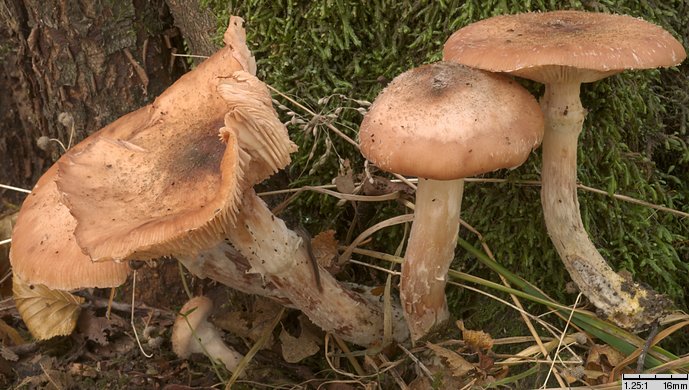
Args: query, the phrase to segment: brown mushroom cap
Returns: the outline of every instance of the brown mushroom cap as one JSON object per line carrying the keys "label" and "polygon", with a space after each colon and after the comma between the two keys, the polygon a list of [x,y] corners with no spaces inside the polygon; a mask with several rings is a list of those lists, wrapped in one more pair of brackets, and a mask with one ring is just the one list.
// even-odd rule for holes
{"label": "brown mushroom cap", "polygon": [[526,13],[514,15],[500,15],[471,24],[455,32],[445,44],[443,52],[445,60],[496,72],[506,72],[545,83],[573,79],[583,82],[592,82],[627,69],[645,69],[678,65],[686,56],[684,48],[672,35],[657,25],[630,16],[576,11],[555,11],[542,13]]}
{"label": "brown mushroom cap", "polygon": [[362,122],[359,135],[361,150],[365,157],[383,170],[430,179],[451,180],[488,172],[503,168],[513,168],[523,163],[533,149],[539,145],[543,134],[543,118],[537,102],[526,90],[508,77],[481,71],[448,62],[439,62],[412,69],[396,77],[377,98]]}
{"label": "brown mushroom cap", "polygon": [[173,326],[172,341],[173,351],[180,357],[185,358],[195,351],[193,347],[196,342],[192,334],[192,329],[197,330],[207,319],[213,308],[212,300],[204,296],[198,296],[191,299],[180,309],[180,313],[186,315],[186,320],[183,315],[178,315]]}
{"label": "brown mushroom cap", "polygon": [[193,254],[214,245],[222,236],[225,226],[232,221],[236,212],[240,193],[288,164],[295,147],[273,109],[269,92],[264,84],[244,70],[244,66],[251,68],[242,39],[219,51],[168,89],[152,105],[142,109],[148,117],[144,123],[131,123],[129,114],[113,123],[110,127],[131,129],[125,136],[113,137],[104,134],[77,153],[71,154],[60,162],[58,184],[64,201],[77,221],[75,233],[78,244],[94,261],[144,259],[170,255]]}
{"label": "brown mushroom cap", "polygon": [[75,241],[74,232],[76,222],[66,206],[60,202],[60,196],[54,181],[58,167],[54,165],[42,176],[24,202],[13,231],[10,259],[13,271],[18,277],[30,284],[42,284],[52,289],[67,290],[88,287],[115,287],[124,283],[129,272],[128,264],[121,263],[94,263],[81,250]]}

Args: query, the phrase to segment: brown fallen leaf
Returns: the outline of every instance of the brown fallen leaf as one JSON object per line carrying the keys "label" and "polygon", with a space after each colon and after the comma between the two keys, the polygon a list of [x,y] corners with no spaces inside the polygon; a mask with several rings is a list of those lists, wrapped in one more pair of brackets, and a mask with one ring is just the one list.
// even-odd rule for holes
{"label": "brown fallen leaf", "polygon": [[0,318],[0,340],[5,341],[6,337],[10,340],[12,345],[20,345],[25,343],[25,341],[18,332],[4,321]]}
{"label": "brown fallen leaf", "polygon": [[349,194],[353,194],[356,187],[354,181],[353,173],[349,159],[345,159],[341,162],[338,176],[333,180],[333,184],[335,184],[338,191],[342,193]]}
{"label": "brown fallen leaf", "polygon": [[[262,297],[256,297],[253,305],[245,311],[239,311],[223,312],[216,315],[212,322],[218,327],[222,329],[238,336],[248,338],[254,341],[259,340],[263,334],[266,326],[270,326],[273,319],[282,308],[282,306],[272,300]],[[269,348],[273,343],[272,337],[265,343],[264,348]]]}
{"label": "brown fallen leaf", "polygon": [[283,328],[279,337],[281,344],[282,355],[285,361],[289,363],[297,363],[304,359],[317,353],[320,349],[317,343],[318,338],[306,330],[302,330],[301,334],[297,337],[295,337],[290,334]]}
{"label": "brown fallen leaf", "polygon": [[481,331],[469,330],[464,327],[463,321],[459,320],[456,323],[458,327],[462,332],[463,339],[472,350],[475,351],[489,350],[492,349],[494,342],[492,338],[488,333]]}
{"label": "brown fallen leaf", "polygon": [[585,365],[586,382],[593,384],[599,384],[606,383],[613,368],[625,359],[625,356],[608,345],[598,345],[596,344],[590,348]]}
{"label": "brown fallen leaf", "polygon": [[319,265],[328,270],[329,270],[333,267],[338,254],[338,249],[339,243],[335,237],[335,230],[330,229],[322,232],[316,235],[312,240],[312,245],[313,253]]}
{"label": "brown fallen leaf", "polygon": [[447,367],[450,371],[451,376],[458,377],[462,377],[474,370],[477,368],[472,364],[465,360],[462,356],[455,352],[445,348],[429,342],[425,345],[438,356],[444,359],[447,364]]}
{"label": "brown fallen leaf", "polygon": [[77,322],[79,332],[87,339],[95,342],[101,345],[107,345],[109,341],[108,341],[106,332],[111,332],[112,328],[109,320],[104,317],[97,317],[93,311],[89,310],[82,313]]}
{"label": "brown fallen leaf", "polygon": [[18,310],[32,335],[39,340],[44,340],[57,336],[71,334],[75,327],[84,299],[63,291],[50,289],[43,285],[27,285],[14,274],[13,279],[13,291],[15,303]]}

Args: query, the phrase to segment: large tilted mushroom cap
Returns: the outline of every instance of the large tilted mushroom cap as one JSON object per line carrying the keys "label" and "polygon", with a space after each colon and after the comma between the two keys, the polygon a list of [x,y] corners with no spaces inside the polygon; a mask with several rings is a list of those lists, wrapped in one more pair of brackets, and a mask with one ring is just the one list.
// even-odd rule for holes
{"label": "large tilted mushroom cap", "polygon": [[22,280],[32,284],[42,284],[52,289],[67,290],[88,287],[113,287],[121,285],[126,280],[129,270],[128,264],[106,263],[93,263],[81,250],[75,241],[74,232],[76,222],[65,205],[60,202],[60,196],[54,181],[58,166],[52,166],[40,179],[23,204],[13,231],[10,258],[13,273]]}
{"label": "large tilted mushroom cap", "polygon": [[[289,153],[295,149],[272,107],[269,93],[264,84],[242,68],[251,64],[237,61],[236,45],[228,45],[170,87],[147,110],[150,119],[142,126],[134,127],[127,137],[101,137],[78,153],[71,154],[60,163],[58,185],[71,212],[78,222],[75,232],[78,243],[94,261],[160,257],[165,255],[186,254],[212,246],[223,233],[223,227],[232,221],[238,206],[238,196],[245,188],[250,187],[290,163]],[[124,116],[112,126],[131,126]]]}
{"label": "large tilted mushroom cap", "polygon": [[447,62],[440,62],[415,68],[396,77],[377,98],[362,122],[359,135],[361,150],[365,157],[384,170],[430,179],[447,180],[462,178],[503,168],[512,168],[522,164],[533,149],[539,146],[543,133],[543,118],[536,101],[525,89],[509,78]]}
{"label": "large tilted mushroom cap", "polygon": [[[496,16],[469,25],[457,31],[448,39],[443,49],[444,59],[477,68],[498,72],[507,72],[544,83],[575,78],[581,82],[592,82],[627,69],[645,69],[678,65],[686,56],[684,48],[672,35],[657,25],[630,16],[576,11],[555,11],[551,12]],[[569,71],[575,71],[575,75],[569,75]]]}

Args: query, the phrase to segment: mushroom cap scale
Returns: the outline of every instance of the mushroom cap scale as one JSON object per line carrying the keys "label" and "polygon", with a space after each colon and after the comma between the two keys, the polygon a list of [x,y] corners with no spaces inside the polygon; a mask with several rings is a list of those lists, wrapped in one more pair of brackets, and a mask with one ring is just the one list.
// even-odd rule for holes
{"label": "mushroom cap scale", "polygon": [[444,60],[496,72],[506,72],[545,83],[556,81],[564,81],[576,79],[581,82],[592,82],[627,69],[643,69],[672,66],[681,63],[686,56],[683,46],[669,33],[657,25],[630,16],[576,11],[555,11],[542,13],[529,13],[496,16],[469,25],[455,32],[446,42],[443,50]]}
{"label": "mushroom cap scale", "polygon": [[537,102],[525,89],[507,77],[473,69],[449,62],[440,62],[418,67],[399,75],[379,94],[362,122],[359,135],[361,150],[365,157],[384,170],[418,177],[441,180],[451,180],[521,165],[533,149],[539,146],[543,131],[543,118]]}

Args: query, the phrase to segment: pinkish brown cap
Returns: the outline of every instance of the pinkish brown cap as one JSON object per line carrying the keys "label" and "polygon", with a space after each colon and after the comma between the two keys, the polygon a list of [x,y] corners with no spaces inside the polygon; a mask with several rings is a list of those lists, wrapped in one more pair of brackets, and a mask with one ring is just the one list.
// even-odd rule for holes
{"label": "pinkish brown cap", "polygon": [[384,170],[401,174],[437,180],[453,180],[505,168],[513,168],[522,164],[534,148],[538,147],[542,138],[544,126],[542,113],[534,97],[510,78],[446,62],[439,62],[412,69],[396,77],[378,96],[361,124],[359,137],[361,150],[365,157]]}
{"label": "pinkish brown cap", "polygon": [[[121,118],[106,128],[88,146],[60,160],[57,185],[69,210],[76,220],[75,236],[78,244],[94,261],[148,259],[172,255],[192,255],[213,245],[223,237],[225,226],[234,221],[241,193],[290,163],[290,154],[296,148],[272,107],[270,95],[266,85],[242,67],[251,65],[241,34],[235,34],[239,40],[216,53],[191,72],[184,75],[150,105]],[[107,128],[126,129],[113,134]],[[143,115],[146,121],[133,120]]]}
{"label": "pinkish brown cap", "polygon": [[445,60],[495,72],[506,72],[544,83],[572,80],[582,82],[592,82],[627,69],[645,69],[679,65],[687,56],[682,44],[661,27],[631,16],[575,11],[554,11],[550,12],[495,16],[469,25],[455,32],[445,44],[443,52]]}
{"label": "pinkish brown cap", "polygon": [[74,235],[76,221],[64,204],[60,202],[60,195],[55,183],[57,165],[53,165],[41,178],[23,203],[13,231],[10,253],[10,262],[15,275],[28,284],[42,284],[52,289],[67,290],[89,287],[105,288],[119,286],[125,282],[130,269],[126,263],[93,263],[77,244]]}

